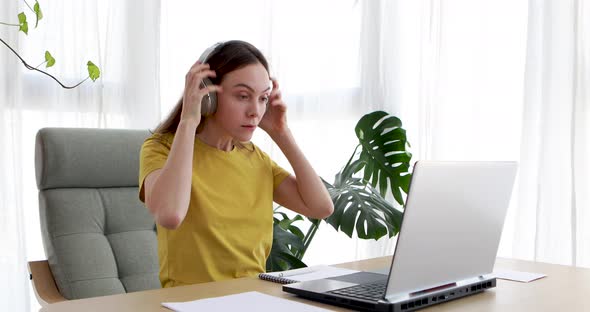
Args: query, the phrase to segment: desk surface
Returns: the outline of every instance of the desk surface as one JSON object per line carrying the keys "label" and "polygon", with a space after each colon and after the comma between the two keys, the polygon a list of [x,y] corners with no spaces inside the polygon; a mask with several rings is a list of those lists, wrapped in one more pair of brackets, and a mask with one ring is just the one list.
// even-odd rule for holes
{"label": "desk surface", "polygon": [[[577,268],[573,267],[507,259],[497,259],[496,269],[524,271],[547,274],[545,278],[529,283],[522,283],[502,280],[498,280],[497,287],[482,293],[427,308],[421,311],[590,311],[590,269]],[[344,309],[307,300],[282,292],[280,284],[260,280],[256,278],[243,278],[239,279],[155,290],[61,302],[44,307],[40,312],[66,311],[171,311],[160,306],[160,302],[190,301],[203,298],[214,297],[249,291],[257,291],[271,295],[318,306],[335,311],[346,311]],[[337,265],[342,267],[360,270],[378,269],[389,265],[391,257],[382,257]]]}

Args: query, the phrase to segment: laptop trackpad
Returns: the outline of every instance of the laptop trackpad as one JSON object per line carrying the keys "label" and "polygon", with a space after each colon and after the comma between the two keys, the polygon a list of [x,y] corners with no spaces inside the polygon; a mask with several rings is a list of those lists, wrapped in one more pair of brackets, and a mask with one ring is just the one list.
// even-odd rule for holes
{"label": "laptop trackpad", "polygon": [[360,272],[356,273],[340,276],[328,278],[328,279],[359,284],[363,284],[381,281],[382,280],[387,280],[388,275],[381,274],[369,272]]}
{"label": "laptop trackpad", "polygon": [[338,289],[355,286],[361,283],[367,283],[376,282],[382,280],[387,280],[388,275],[366,272],[360,272],[341,276],[302,282],[284,285],[283,290],[287,289],[298,290],[304,290],[310,292],[322,293]]}

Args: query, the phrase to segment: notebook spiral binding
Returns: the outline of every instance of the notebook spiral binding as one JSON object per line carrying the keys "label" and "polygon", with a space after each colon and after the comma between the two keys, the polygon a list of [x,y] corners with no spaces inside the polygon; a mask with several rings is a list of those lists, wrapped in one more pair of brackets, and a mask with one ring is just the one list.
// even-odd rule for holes
{"label": "notebook spiral binding", "polygon": [[259,278],[263,280],[269,281],[282,284],[289,284],[298,282],[298,281],[284,277],[280,277],[262,273],[263,274],[259,274]]}

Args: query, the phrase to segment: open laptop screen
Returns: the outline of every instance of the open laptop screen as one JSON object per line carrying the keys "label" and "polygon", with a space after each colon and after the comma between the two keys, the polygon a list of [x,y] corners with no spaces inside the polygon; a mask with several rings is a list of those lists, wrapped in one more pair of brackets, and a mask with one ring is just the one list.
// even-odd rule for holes
{"label": "open laptop screen", "polygon": [[517,162],[452,162],[418,161],[414,168],[411,185],[393,260],[385,298],[391,298],[401,293],[410,293],[490,273],[492,272],[506,213],[510,200],[517,167]]}

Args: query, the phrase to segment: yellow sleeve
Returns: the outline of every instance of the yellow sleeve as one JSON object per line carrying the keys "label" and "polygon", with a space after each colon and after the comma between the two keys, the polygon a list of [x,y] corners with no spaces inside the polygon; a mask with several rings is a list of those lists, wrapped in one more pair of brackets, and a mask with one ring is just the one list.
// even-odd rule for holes
{"label": "yellow sleeve", "polygon": [[144,180],[149,174],[155,170],[163,168],[168,157],[172,144],[170,139],[168,139],[166,135],[154,134],[146,139],[143,144],[140,153],[139,176],[139,199],[143,202],[145,202],[144,191]]}
{"label": "yellow sleeve", "polygon": [[291,175],[288,171],[281,167],[275,162],[270,158],[270,156],[263,151],[256,145],[250,142],[253,147],[255,152],[266,162],[270,165],[272,171],[273,179],[273,192],[284,180],[284,179]]}
{"label": "yellow sleeve", "polygon": [[271,159],[269,158],[271,162],[272,171],[273,175],[273,190],[275,190],[283,181],[286,178],[291,174],[277,164]]}

